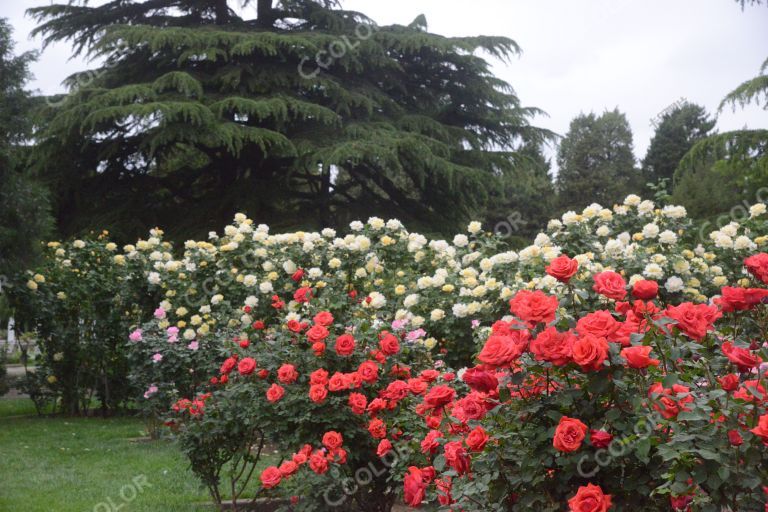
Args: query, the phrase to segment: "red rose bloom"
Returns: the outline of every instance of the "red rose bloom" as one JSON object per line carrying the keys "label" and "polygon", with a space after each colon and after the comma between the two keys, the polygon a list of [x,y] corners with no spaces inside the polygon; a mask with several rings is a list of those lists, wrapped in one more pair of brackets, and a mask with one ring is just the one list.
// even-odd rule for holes
{"label": "red rose bloom", "polygon": [[397,354],[400,349],[398,338],[388,332],[381,337],[379,345],[382,353],[388,356]]}
{"label": "red rose bloom", "polygon": [[391,451],[392,451],[393,447],[391,443],[388,439],[382,439],[379,443],[377,447],[377,456],[382,457]]}
{"label": "red rose bloom", "polygon": [[278,370],[277,375],[279,381],[285,384],[290,384],[296,381],[299,375],[295,368],[295,366],[291,364],[283,364]]}
{"label": "red rose bloom", "polygon": [[311,348],[316,357],[320,357],[323,355],[326,349],[326,344],[323,342],[319,341],[312,344]]}
{"label": "red rose bloom", "polygon": [[618,322],[609,311],[604,310],[600,310],[588,314],[578,320],[576,330],[580,335],[584,336],[590,334],[594,336],[608,339],[612,339],[622,326],[622,323]]}
{"label": "red rose bloom", "polygon": [[309,458],[309,465],[311,470],[318,474],[323,474],[327,472],[329,467],[329,463],[323,451],[321,450],[317,450],[313,452]]}
{"label": "red rose bloom", "polygon": [[594,291],[608,298],[616,300],[623,300],[626,296],[626,283],[623,277],[618,273],[611,271],[604,271],[593,276],[594,283],[593,288]]}
{"label": "red rose bloom", "polygon": [[737,366],[740,372],[746,372],[753,368],[759,367],[762,362],[762,358],[755,354],[744,348],[735,346],[730,342],[724,342],[721,347],[724,354],[731,362]]}
{"label": "red rose bloom", "polygon": [[329,380],[328,385],[329,390],[333,392],[345,390],[349,388],[349,381],[344,374],[340,372],[336,372]]}
{"label": "red rose bloom", "polygon": [[758,421],[758,425],[754,428],[749,431],[760,438],[767,447],[768,445],[768,414],[765,414],[760,417]]}
{"label": "red rose bloom", "polygon": [[328,381],[328,373],[324,368],[320,368],[310,373],[310,385],[327,385]]}
{"label": "red rose bloom", "polygon": [[604,430],[596,430],[592,429],[590,432],[590,441],[593,447],[600,449],[607,448],[613,440],[613,436],[609,433]]}
{"label": "red rose bloom", "polygon": [[274,403],[280,400],[284,396],[285,392],[284,388],[277,384],[272,384],[270,388],[266,391],[266,396],[269,402]]}
{"label": "red rose bloom", "polygon": [[587,430],[587,426],[579,420],[563,416],[560,420],[554,434],[553,443],[554,448],[563,452],[573,452],[579,449],[583,440],[586,436]]}
{"label": "red rose bloom", "polygon": [[295,302],[301,303],[305,303],[309,302],[313,295],[311,287],[299,287],[294,294],[293,298]]}
{"label": "red rose bloom", "polygon": [[494,374],[485,370],[480,366],[467,369],[463,374],[462,379],[470,388],[477,391],[487,393],[497,389],[499,384],[498,380]]}
{"label": "red rose bloom", "polygon": [[686,405],[694,400],[694,397],[690,395],[690,388],[681,385],[675,384],[670,388],[664,388],[661,382],[657,382],[650,386],[649,391],[649,396],[659,401],[653,404],[654,409],[661,413],[664,418],[668,419],[675,418],[681,412],[690,410]]}
{"label": "red rose bloom", "polygon": [[656,297],[658,293],[659,287],[656,281],[650,280],[639,280],[633,285],[632,294],[635,298],[642,300],[650,300]]}
{"label": "red rose bloom", "polygon": [[661,362],[657,359],[653,359],[649,357],[652,347],[648,346],[633,346],[622,349],[620,353],[621,357],[627,360],[627,366],[636,369],[643,369],[649,366],[658,366]]}
{"label": "red rose bloom", "polygon": [[584,372],[601,370],[603,363],[607,358],[609,349],[607,339],[596,337],[592,335],[587,335],[577,338],[572,345],[572,358],[575,363],[579,365]]}
{"label": "red rose bloom", "polygon": [[265,469],[260,475],[260,479],[264,488],[269,489],[274,487],[278,485],[282,478],[281,472],[278,468],[274,466],[270,466]]}
{"label": "red rose bloom", "polygon": [[410,466],[404,480],[404,500],[407,505],[414,508],[418,507],[424,499],[427,486],[424,482],[424,478],[421,470],[414,466]]}
{"label": "red rose bloom", "polygon": [[743,439],[740,433],[736,430],[729,430],[727,436],[728,434],[729,443],[733,446],[741,446],[743,443]]}
{"label": "red rose bloom", "polygon": [[713,323],[723,315],[716,306],[711,306],[704,304],[699,304],[695,305],[689,302],[685,302],[677,306],[668,306],[664,314],[675,321],[675,326],[682,332],[691,338],[698,341],[702,339],[706,336],[707,332],[714,329]]}
{"label": "red rose bloom", "polygon": [[379,368],[378,364],[374,361],[367,360],[369,361],[365,361],[359,365],[357,373],[361,376],[362,380],[367,383],[375,383],[378,379],[378,374]]}
{"label": "red rose bloom", "polygon": [[572,354],[572,347],[575,337],[570,331],[563,333],[558,332],[554,326],[550,326],[538,334],[534,340],[530,342],[530,350],[537,360],[550,362],[556,366],[564,366],[570,362]]}
{"label": "red rose bloom", "polygon": [[455,399],[455,392],[451,387],[444,385],[438,385],[431,388],[427,393],[424,399],[424,404],[430,409],[440,409]]}
{"label": "red rose bloom", "polygon": [[304,270],[300,268],[299,268],[292,274],[291,279],[295,282],[300,282],[304,275]]}
{"label": "red rose bloom", "polygon": [[768,295],[768,290],[756,288],[745,288],[723,287],[721,290],[721,296],[714,301],[719,304],[723,312],[729,312],[747,310],[751,309],[762,302]]}
{"label": "red rose bloom", "polygon": [[574,259],[569,258],[567,255],[562,255],[551,260],[549,265],[545,268],[545,272],[559,281],[566,283],[568,283],[571,278],[578,271],[578,262]]}
{"label": "red rose bloom", "polygon": [[717,379],[721,386],[724,391],[730,392],[735,391],[739,386],[739,377],[734,374],[729,374],[724,376]]}
{"label": "red rose bloom", "polygon": [[221,364],[220,372],[222,375],[226,375],[230,373],[237,365],[237,359],[233,357],[229,357]]}
{"label": "red rose bloom", "polygon": [[469,433],[464,441],[469,449],[476,452],[482,451],[489,439],[489,437],[482,427],[478,426]]}
{"label": "red rose bloom", "polygon": [[447,464],[456,471],[458,475],[462,475],[468,473],[470,469],[470,459],[463,445],[460,441],[452,441],[444,444],[444,455]]}
{"label": "red rose bloom", "polygon": [[313,323],[319,325],[325,326],[329,326],[333,323],[334,319],[333,315],[327,311],[322,311],[318,313],[313,317]]}
{"label": "red rose bloom", "polygon": [[358,393],[350,393],[348,400],[348,403],[352,410],[353,414],[364,414],[366,410],[367,404],[367,399],[364,394]]}
{"label": "red rose bloom", "polygon": [[749,272],[755,276],[759,280],[768,285],[768,254],[764,253],[760,253],[749,257],[744,260],[744,264]]}
{"label": "red rose bloom", "polygon": [[343,443],[343,438],[341,434],[335,431],[327,431],[323,436],[322,440],[322,444],[331,451],[333,451],[341,447]]}
{"label": "red rose bloom", "polygon": [[569,512],[606,512],[610,509],[612,502],[610,495],[605,495],[600,487],[589,483],[588,485],[579,487],[577,494],[568,500]]}
{"label": "red rose bloom", "polygon": [[375,418],[370,421],[368,428],[369,433],[376,439],[381,439],[385,438],[387,432],[386,425],[381,419]]}
{"label": "red rose bloom", "polygon": [[310,399],[315,403],[322,403],[326,399],[328,391],[324,385],[318,385],[314,385],[310,386],[309,395]]}
{"label": "red rose bloom", "polygon": [[521,356],[527,347],[530,336],[529,331],[515,330],[508,335],[491,335],[486,342],[478,357],[480,361],[491,367],[507,367]]}
{"label": "red rose bloom", "polygon": [[556,296],[549,296],[538,290],[534,291],[525,290],[521,290],[509,301],[510,307],[510,311],[518,318],[526,322],[532,326],[538,323],[549,323],[554,321],[556,312],[559,302]]}
{"label": "red rose bloom", "polygon": [[321,325],[313,325],[306,333],[308,340],[313,343],[320,342],[324,340],[329,336],[329,332],[327,328]]}
{"label": "red rose bloom", "polygon": [[256,366],[256,362],[253,358],[247,357],[241,360],[238,365],[238,372],[242,375],[246,376],[252,374],[255,370]]}
{"label": "red rose bloom", "polygon": [[287,460],[282,463],[279,468],[282,477],[288,477],[296,473],[298,469],[298,465],[292,460]]}
{"label": "red rose bloom", "polygon": [[353,336],[349,334],[344,334],[336,338],[335,347],[335,352],[341,356],[347,356],[351,355],[354,351],[355,347],[355,340]]}

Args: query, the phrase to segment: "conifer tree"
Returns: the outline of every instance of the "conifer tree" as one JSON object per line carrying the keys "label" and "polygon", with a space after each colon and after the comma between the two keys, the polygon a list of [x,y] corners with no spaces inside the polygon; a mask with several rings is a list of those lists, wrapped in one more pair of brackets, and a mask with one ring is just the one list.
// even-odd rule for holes
{"label": "conifer tree", "polygon": [[523,139],[541,141],[551,134],[531,126],[529,120],[539,110],[522,106],[510,85],[492,75],[489,64],[479,53],[507,60],[519,51],[514,41],[501,37],[445,37],[428,32],[423,15],[407,26],[378,26],[361,13],[344,10],[333,0],[246,0],[240,12],[256,12],[252,17],[239,14],[226,0],[115,0],[99,6],[78,2],[33,8],[29,11],[40,23],[36,31],[47,42],[70,40],[76,51],[103,62],[98,68],[69,77],[70,94],[51,101],[50,120],[41,136],[38,167],[53,179],[58,193],[57,215],[64,232],[74,232],[93,225],[93,221],[135,236],[149,225],[171,226],[179,234],[197,234],[221,227],[238,210],[278,227],[315,227],[365,215],[396,216],[414,225],[449,230],[479,211],[502,177],[515,169],[515,151]]}

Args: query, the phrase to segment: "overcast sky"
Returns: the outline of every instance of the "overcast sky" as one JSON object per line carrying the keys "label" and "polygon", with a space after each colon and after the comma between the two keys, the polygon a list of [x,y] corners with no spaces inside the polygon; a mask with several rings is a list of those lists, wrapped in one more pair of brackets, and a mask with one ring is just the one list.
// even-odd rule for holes
{"label": "overcast sky", "polygon": [[[572,118],[582,112],[599,112],[616,107],[626,113],[633,129],[636,157],[643,158],[653,132],[649,121],[669,105],[682,98],[699,103],[713,113],[724,96],[741,82],[757,75],[760,65],[768,56],[768,6],[747,7],[743,12],[734,0],[474,0],[342,0],[344,7],[365,13],[380,24],[409,23],[420,13],[427,17],[430,31],[446,35],[503,35],[513,39],[523,48],[523,54],[508,64],[496,63],[495,73],[513,85],[524,104],[544,109],[550,116],[537,118],[535,123],[564,135]],[[46,49],[32,69],[35,79],[30,86],[46,94],[64,91],[61,82],[69,73],[88,68],[88,64],[80,59],[69,60],[70,48],[64,43]],[[41,40],[28,37],[35,24],[23,14],[26,8],[51,3],[47,0],[0,0],[0,16],[9,18],[14,28],[18,51],[41,48]],[[768,128],[768,112],[753,107],[733,112],[729,109],[720,114],[717,127],[721,131],[745,127]]]}

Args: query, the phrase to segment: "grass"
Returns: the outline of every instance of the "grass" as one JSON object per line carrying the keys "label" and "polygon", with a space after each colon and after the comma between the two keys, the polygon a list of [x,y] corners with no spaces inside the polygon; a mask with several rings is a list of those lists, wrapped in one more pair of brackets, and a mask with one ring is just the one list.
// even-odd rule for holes
{"label": "grass", "polygon": [[[186,459],[172,441],[132,442],[131,438],[143,436],[143,424],[139,419],[127,417],[103,419],[98,418],[34,417],[34,407],[29,399],[2,399],[0,406],[0,510],[35,512],[113,512],[180,512],[209,511],[213,509],[195,505],[209,500],[209,496],[189,469]],[[265,465],[275,461],[263,461]]]}

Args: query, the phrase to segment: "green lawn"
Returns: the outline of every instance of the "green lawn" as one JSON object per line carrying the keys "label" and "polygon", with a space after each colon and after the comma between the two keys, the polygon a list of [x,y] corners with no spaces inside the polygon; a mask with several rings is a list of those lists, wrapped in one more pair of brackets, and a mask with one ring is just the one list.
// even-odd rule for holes
{"label": "green lawn", "polygon": [[208,501],[208,495],[188,468],[186,460],[172,441],[134,442],[129,440],[143,435],[142,421],[134,418],[41,418],[34,416],[34,407],[28,399],[1,399],[0,404],[0,511],[55,512],[183,512],[212,510],[193,504]]}

